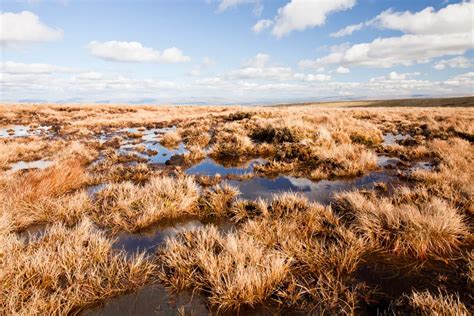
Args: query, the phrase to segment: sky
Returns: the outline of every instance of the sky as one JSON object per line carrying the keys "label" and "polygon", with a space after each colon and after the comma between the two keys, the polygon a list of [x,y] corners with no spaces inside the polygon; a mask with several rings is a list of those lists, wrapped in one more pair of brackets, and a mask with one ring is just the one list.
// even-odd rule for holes
{"label": "sky", "polygon": [[258,104],[340,100],[456,96],[474,95],[474,1],[415,0],[154,0],[1,0],[0,31],[1,58],[0,71],[0,101],[5,102],[115,103],[150,104]]}

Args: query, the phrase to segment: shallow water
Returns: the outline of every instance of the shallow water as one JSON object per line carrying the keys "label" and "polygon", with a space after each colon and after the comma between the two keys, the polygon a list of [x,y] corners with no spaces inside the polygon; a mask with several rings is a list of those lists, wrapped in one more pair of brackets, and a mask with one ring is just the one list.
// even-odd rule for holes
{"label": "shallow water", "polygon": [[114,249],[125,250],[127,253],[132,254],[138,252],[144,251],[148,253],[153,253],[156,248],[157,247],[165,242],[166,238],[175,236],[181,232],[195,230],[205,225],[202,222],[197,220],[191,220],[178,223],[168,226],[160,225],[139,233],[122,233],[117,237],[117,241],[113,245]]}
{"label": "shallow water", "polygon": [[105,183],[101,183],[99,184],[98,184],[87,187],[86,192],[88,195],[88,196],[92,198],[95,197],[96,194],[105,187],[108,185]]}
{"label": "shallow water", "polygon": [[398,140],[399,141],[405,140],[411,138],[411,136],[407,134],[406,135],[400,134],[386,133],[388,134],[383,135],[383,145],[396,145]]}
{"label": "shallow water", "polygon": [[187,174],[197,175],[197,174],[201,175],[214,176],[218,174],[223,176],[227,175],[232,174],[240,175],[253,172],[254,166],[257,163],[262,163],[266,160],[262,159],[254,159],[248,162],[241,166],[237,167],[226,167],[222,165],[210,158],[206,158],[201,162],[186,170]]}
{"label": "shallow water", "polygon": [[395,181],[397,177],[393,174],[385,171],[377,171],[361,177],[352,179],[322,180],[317,182],[304,178],[300,178],[288,176],[280,176],[274,179],[270,179],[261,177],[256,177],[251,179],[239,181],[229,181],[230,184],[238,187],[241,192],[241,198],[253,200],[259,198],[261,198],[272,201],[274,194],[291,191],[300,193],[307,197],[310,201],[316,201],[325,204],[330,202],[334,193],[346,190],[361,189],[369,189],[374,188],[375,183],[390,183]]}
{"label": "shallow water", "polygon": [[16,163],[11,166],[11,171],[14,172],[21,170],[34,169],[44,169],[52,165],[55,162],[48,160],[38,160],[34,161],[27,162],[23,161],[20,161]]}
{"label": "shallow water", "polygon": [[0,138],[7,138],[26,137],[35,135],[36,136],[48,135],[48,136],[52,135],[50,130],[51,126],[40,126],[36,128],[30,128],[29,126],[23,125],[13,125],[4,128],[0,128]]}
{"label": "shallow water", "polygon": [[188,292],[181,293],[178,295],[171,295],[161,284],[155,284],[146,286],[136,292],[109,299],[104,304],[92,309],[85,311],[82,315],[95,316],[138,315],[179,315],[178,310],[181,306],[186,311],[186,315],[209,315],[210,313],[199,297],[194,297]]}
{"label": "shallow water", "polygon": [[420,162],[416,162],[410,169],[411,171],[422,170],[433,170],[435,166],[434,165],[434,164],[428,161],[418,161]]}
{"label": "shallow water", "polygon": [[401,160],[399,158],[387,156],[385,155],[378,155],[377,158],[377,164],[378,166],[383,168],[390,167],[396,167],[399,162],[400,164]]}
{"label": "shallow water", "polygon": [[[123,154],[130,153],[136,154],[140,157],[147,159],[149,163],[154,164],[163,164],[170,160],[172,156],[184,154],[188,152],[185,147],[184,143],[180,143],[176,148],[168,148],[155,141],[148,141],[140,143],[136,144],[131,144],[127,143],[119,147],[119,153]],[[149,155],[145,152],[141,152],[137,151],[137,146],[145,145],[146,150],[152,150],[158,152],[153,155]]]}

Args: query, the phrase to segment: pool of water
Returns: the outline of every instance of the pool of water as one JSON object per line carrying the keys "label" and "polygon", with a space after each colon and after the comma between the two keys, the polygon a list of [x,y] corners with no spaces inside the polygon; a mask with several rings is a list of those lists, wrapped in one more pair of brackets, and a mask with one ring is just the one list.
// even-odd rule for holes
{"label": "pool of water", "polygon": [[392,167],[396,167],[401,161],[399,158],[387,156],[385,155],[378,155],[377,158],[377,164],[378,166],[383,168]]}
{"label": "pool of water", "polygon": [[170,294],[160,283],[146,286],[135,292],[109,299],[103,304],[92,309],[86,311],[81,314],[91,316],[142,315],[183,315],[178,312],[180,308],[184,309],[186,315],[210,315],[211,313],[203,302],[200,296],[194,296],[189,292],[183,292],[176,295]]}
{"label": "pool of water", "polygon": [[11,172],[15,172],[20,170],[35,169],[44,169],[52,165],[53,165],[54,162],[49,160],[35,160],[37,161],[32,161],[28,162],[22,161],[15,163],[11,166]]}
{"label": "pool of water", "polygon": [[307,197],[310,201],[316,201],[327,205],[331,200],[334,193],[346,190],[363,189],[369,189],[374,188],[376,183],[387,183],[396,182],[397,176],[387,171],[377,171],[361,177],[352,179],[321,180],[316,182],[308,179],[289,176],[280,176],[274,179],[270,179],[262,177],[257,177],[240,181],[228,181],[232,185],[238,187],[241,192],[241,198],[253,200],[258,198],[262,198],[268,200],[272,200],[274,195],[283,192],[297,192],[302,194]]}
{"label": "pool of water", "polygon": [[200,174],[198,175],[214,176],[218,174],[224,176],[231,174],[241,175],[253,172],[254,165],[259,163],[263,163],[266,161],[263,159],[255,159],[248,162],[240,166],[231,167],[227,167],[222,165],[210,158],[206,158],[201,162],[188,169],[185,173],[195,175]]}
{"label": "pool of water", "polygon": [[400,134],[386,133],[388,134],[383,135],[383,145],[387,145],[388,146],[397,144],[397,141],[401,141],[412,138],[411,137],[411,136],[407,134],[406,135]]}
{"label": "pool of water", "polygon": [[[146,142],[142,142],[137,144],[133,144],[127,143],[119,147],[119,153],[122,154],[132,153],[137,155],[140,157],[147,159],[150,164],[163,164],[170,160],[172,156],[184,154],[188,152],[185,147],[184,143],[179,143],[177,147],[173,148],[168,148],[155,141],[148,141]],[[145,147],[145,152],[138,151],[138,147],[144,145]],[[146,153],[147,150],[158,152],[155,154],[150,155]]]}
{"label": "pool of water", "polygon": [[24,125],[12,125],[0,129],[0,138],[10,138],[34,136],[41,136],[45,135],[50,136],[52,135],[51,126],[41,126],[34,128]]}
{"label": "pool of water", "polygon": [[129,254],[144,251],[148,253],[153,253],[157,247],[165,242],[166,238],[175,236],[181,232],[195,230],[205,225],[200,220],[190,220],[188,221],[180,222],[169,226],[163,225],[158,225],[147,230],[137,233],[123,233],[119,234],[115,243],[114,244],[114,249],[124,250]]}

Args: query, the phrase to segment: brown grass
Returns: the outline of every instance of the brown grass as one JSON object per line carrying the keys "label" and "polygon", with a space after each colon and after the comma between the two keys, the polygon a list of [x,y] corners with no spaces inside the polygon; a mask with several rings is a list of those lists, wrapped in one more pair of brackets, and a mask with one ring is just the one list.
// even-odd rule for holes
{"label": "brown grass", "polygon": [[387,198],[376,199],[366,197],[359,192],[346,192],[337,195],[340,211],[354,216],[354,229],[362,234],[366,240],[375,246],[398,255],[406,255],[421,259],[428,257],[444,259],[458,253],[459,246],[466,242],[469,233],[463,218],[456,210],[440,199],[433,198],[426,202],[418,205],[410,204],[395,204]]}
{"label": "brown grass", "polygon": [[[469,293],[474,273],[472,245],[474,115],[471,97],[447,100],[369,101],[323,104],[305,104],[270,107],[184,107],[56,105],[0,105],[0,125],[52,126],[48,135],[0,139],[0,314],[74,314],[111,296],[135,289],[159,276],[166,285],[176,290],[187,288],[202,294],[211,307],[221,311],[249,313],[270,307],[271,313],[338,314],[362,314],[374,308],[396,313],[439,314],[465,314],[471,307]],[[391,176],[388,183],[375,184],[375,190],[352,190],[340,193],[333,205],[320,205],[294,193],[279,194],[269,201],[247,201],[223,180],[243,181],[256,175],[271,177],[290,175],[314,180],[327,179],[345,183],[343,177],[358,177],[374,171]],[[111,235],[123,232],[133,233],[157,224],[164,225],[186,219],[201,219],[206,227],[171,238],[158,251],[158,258],[128,257],[112,249],[112,243],[96,225]],[[159,141],[169,147],[184,142],[189,153],[175,157],[167,164],[152,164],[138,154],[118,152],[121,145],[132,144],[137,151],[148,154],[142,137],[148,129],[176,126],[176,131],[165,133]],[[261,164],[245,175],[184,176],[186,168],[207,157],[212,157],[226,167],[234,167],[255,158],[264,158],[268,163]],[[44,170],[7,171],[15,161],[53,159],[54,165]],[[402,161],[391,169],[376,166],[379,154],[397,157]],[[410,135],[408,140],[390,146],[382,142],[384,133]],[[20,237],[36,228],[46,224],[45,236]],[[432,163],[433,169],[414,171],[413,167],[419,160]],[[86,190],[89,185],[106,184],[97,194],[89,196]],[[154,260],[160,260],[161,268],[155,271]],[[123,132],[128,128],[137,128],[137,133]]]}
{"label": "brown grass", "polygon": [[128,259],[122,254],[111,254],[112,242],[94,228],[90,221],[83,221],[75,228],[69,229],[59,224],[55,224],[47,230],[43,236],[31,241],[27,242],[6,229],[7,219],[2,217],[2,231],[0,235],[0,285],[0,313],[4,315],[31,315],[35,314],[64,315],[77,312],[87,306],[101,301],[108,297],[136,289],[145,283],[150,277],[154,269],[154,265],[146,261],[143,255],[138,256]]}
{"label": "brown grass", "polygon": [[171,178],[172,177],[155,177],[142,186],[136,185],[130,182],[125,182],[108,185],[97,194],[95,207],[92,215],[95,220],[102,225],[131,232],[146,228],[162,220],[169,219],[173,219],[189,215],[197,214],[198,189],[196,185],[190,177]]}

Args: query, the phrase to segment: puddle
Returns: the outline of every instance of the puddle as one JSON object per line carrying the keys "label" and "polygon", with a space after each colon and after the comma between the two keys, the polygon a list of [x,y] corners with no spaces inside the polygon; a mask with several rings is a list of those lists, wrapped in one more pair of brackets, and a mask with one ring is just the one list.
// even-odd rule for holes
{"label": "puddle", "polygon": [[181,232],[195,230],[205,225],[202,222],[197,220],[192,220],[179,223],[169,226],[159,225],[139,233],[122,233],[119,235],[117,240],[114,244],[114,249],[122,249],[131,254],[138,252],[144,251],[148,253],[153,253],[156,247],[164,243],[167,237],[172,237]]}
{"label": "puddle", "polygon": [[396,145],[398,141],[402,141],[410,138],[412,137],[408,134],[404,135],[400,134],[386,133],[388,134],[383,135],[383,141],[382,145],[388,145],[386,146],[392,145]]}
{"label": "puddle", "polygon": [[434,169],[434,165],[431,162],[427,161],[418,161],[420,162],[416,162],[410,169],[410,171],[423,170],[432,170]]}
{"label": "puddle", "polygon": [[90,198],[96,197],[94,196],[102,189],[108,185],[105,183],[101,183],[99,184],[93,185],[88,187],[86,190],[86,192]]}
{"label": "puddle", "polygon": [[211,158],[207,158],[198,164],[190,168],[186,172],[187,174],[198,175],[214,176],[217,174],[224,176],[231,174],[235,174],[240,175],[253,172],[254,165],[257,163],[262,163],[266,161],[263,159],[255,159],[248,162],[244,165],[239,167],[226,167],[218,163]]}
{"label": "puddle", "polygon": [[236,186],[241,192],[240,198],[253,200],[259,197],[268,200],[272,200],[274,194],[291,191],[300,193],[307,197],[310,201],[316,201],[325,204],[329,203],[334,193],[340,191],[358,189],[373,189],[376,183],[388,183],[396,181],[396,176],[385,171],[381,172],[374,172],[368,175],[353,179],[329,180],[323,180],[316,182],[310,180],[306,178],[299,178],[288,176],[280,176],[274,179],[258,177],[246,180],[238,181],[229,181],[229,184]]}
{"label": "puddle", "polygon": [[[135,154],[140,157],[147,159],[149,163],[154,164],[163,164],[170,160],[172,156],[184,154],[188,152],[185,147],[184,143],[180,143],[176,148],[168,148],[162,145],[158,142],[143,142],[136,144],[125,144],[120,146],[119,153],[122,154]],[[143,152],[137,150],[137,146],[142,146],[145,145],[145,151]],[[145,152],[156,152],[156,154],[150,155]]]}
{"label": "puddle", "polygon": [[386,156],[387,155],[378,155],[377,158],[377,164],[378,166],[383,168],[390,167],[396,167],[399,162],[400,164],[401,160],[399,158]]}
{"label": "puddle", "polygon": [[183,308],[187,315],[210,315],[211,313],[198,295],[193,297],[190,292],[183,292],[176,295],[171,295],[160,283],[146,286],[135,292],[109,299],[104,304],[83,312],[82,315],[94,316],[137,315],[182,315],[178,309]]}
{"label": "puddle", "polygon": [[35,169],[44,169],[52,165],[55,162],[48,160],[37,160],[35,161],[26,162],[24,161],[20,161],[12,165],[10,172],[15,172],[20,170]]}
{"label": "puddle", "polygon": [[24,137],[33,136],[33,135],[37,136],[41,136],[45,135],[50,136],[52,135],[51,128],[51,126],[40,126],[35,128],[31,128],[25,125],[14,125],[3,128],[0,128],[0,138],[7,138]]}
{"label": "puddle", "polygon": [[139,128],[124,128],[119,130],[119,132],[124,133],[142,134],[141,139],[144,141],[158,141],[157,135],[159,135],[163,134],[167,132],[174,131],[176,130],[176,126],[171,126],[173,127],[157,128],[147,129],[143,130]]}

